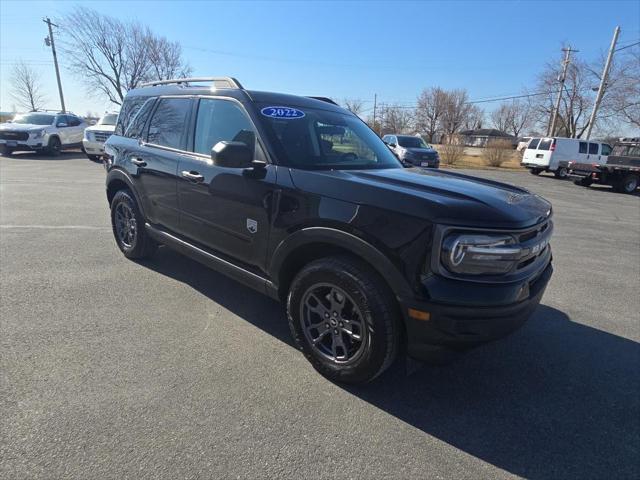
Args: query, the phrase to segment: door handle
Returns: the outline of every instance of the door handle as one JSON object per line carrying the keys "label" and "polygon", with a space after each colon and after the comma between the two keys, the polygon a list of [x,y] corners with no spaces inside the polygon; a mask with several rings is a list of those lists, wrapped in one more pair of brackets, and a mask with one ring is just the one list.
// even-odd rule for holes
{"label": "door handle", "polygon": [[199,183],[204,181],[204,176],[195,171],[182,171],[181,174],[184,178],[186,178],[191,181]]}
{"label": "door handle", "polygon": [[132,157],[131,160],[131,162],[137,166],[142,167],[146,166],[148,164],[143,160],[141,159],[136,157]]}

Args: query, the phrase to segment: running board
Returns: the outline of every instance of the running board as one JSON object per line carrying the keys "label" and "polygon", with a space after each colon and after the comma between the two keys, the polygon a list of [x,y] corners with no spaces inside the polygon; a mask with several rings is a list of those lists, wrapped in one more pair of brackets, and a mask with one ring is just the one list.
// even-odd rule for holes
{"label": "running board", "polygon": [[270,280],[251,272],[190,243],[183,240],[163,230],[157,228],[145,222],[145,229],[150,236],[156,241],[173,249],[203,264],[208,267],[221,273],[243,284],[275,299],[279,300],[277,289]]}

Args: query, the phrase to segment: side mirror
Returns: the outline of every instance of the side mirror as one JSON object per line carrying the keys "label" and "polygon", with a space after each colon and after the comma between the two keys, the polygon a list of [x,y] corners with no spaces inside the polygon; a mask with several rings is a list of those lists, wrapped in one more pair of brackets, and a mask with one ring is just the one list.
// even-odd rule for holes
{"label": "side mirror", "polygon": [[55,125],[58,127],[66,127],[68,126],[67,123],[61,122],[60,122]]}
{"label": "side mirror", "polygon": [[229,168],[249,168],[253,166],[253,152],[244,142],[230,141],[220,141],[212,148],[211,157],[214,165]]}

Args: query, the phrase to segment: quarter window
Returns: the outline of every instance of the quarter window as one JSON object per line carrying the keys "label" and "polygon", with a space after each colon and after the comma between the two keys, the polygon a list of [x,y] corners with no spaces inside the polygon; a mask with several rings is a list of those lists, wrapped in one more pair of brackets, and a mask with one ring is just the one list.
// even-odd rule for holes
{"label": "quarter window", "polygon": [[216,99],[201,99],[199,103],[194,138],[194,152],[209,156],[214,145],[221,141],[236,141],[245,143],[255,155],[256,145],[256,134],[253,125],[241,107],[232,101]]}
{"label": "quarter window", "polygon": [[131,138],[138,139],[143,138],[143,133],[144,127],[155,102],[155,97],[147,100],[137,112],[130,122],[124,134],[124,136]]}
{"label": "quarter window", "polygon": [[579,153],[582,154],[587,154],[588,148],[587,142],[579,142]]}
{"label": "quarter window", "polygon": [[175,149],[184,149],[183,142],[183,130],[186,124],[187,115],[191,104],[191,100],[187,98],[165,98],[160,100],[158,105],[151,119],[148,134],[148,143]]}
{"label": "quarter window", "polygon": [[596,143],[589,143],[589,154],[598,154],[598,144]]}

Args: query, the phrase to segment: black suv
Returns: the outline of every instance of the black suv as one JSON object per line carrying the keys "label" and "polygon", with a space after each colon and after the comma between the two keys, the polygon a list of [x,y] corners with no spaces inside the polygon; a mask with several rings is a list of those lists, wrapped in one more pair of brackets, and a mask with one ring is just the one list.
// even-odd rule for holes
{"label": "black suv", "polygon": [[[226,77],[155,82],[127,93],[114,133],[106,143],[107,193],[116,243],[127,258],[149,257],[162,243],[285,303],[289,326],[297,345],[318,371],[334,380],[354,383],[369,381],[385,370],[402,350],[417,359],[434,360],[506,335],[523,323],[537,306],[552,273],[549,239],[552,231],[550,203],[521,188],[451,172],[403,167],[379,137],[360,119],[329,100],[246,90],[234,79]],[[210,81],[213,87],[195,84]]]}

